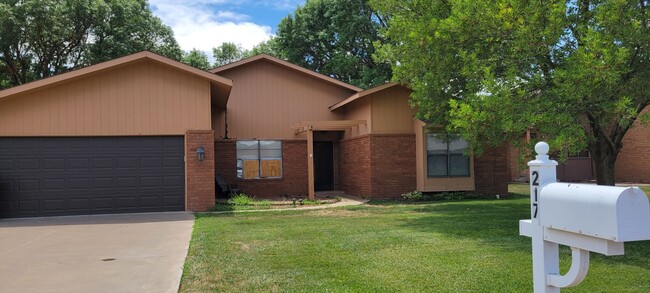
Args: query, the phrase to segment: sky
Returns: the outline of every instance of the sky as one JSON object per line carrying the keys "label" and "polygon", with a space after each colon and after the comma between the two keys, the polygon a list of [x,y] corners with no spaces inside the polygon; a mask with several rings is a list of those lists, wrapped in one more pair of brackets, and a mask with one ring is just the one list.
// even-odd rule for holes
{"label": "sky", "polygon": [[281,19],[292,13],[299,5],[303,5],[306,0],[261,0],[257,1],[251,0],[149,0],[150,6],[153,13],[160,18],[164,23],[172,28],[176,39],[183,50],[188,51],[194,48],[205,51],[212,61],[212,48],[220,45],[224,42],[232,42],[246,49],[250,49],[259,43],[268,39],[275,34],[277,26]]}

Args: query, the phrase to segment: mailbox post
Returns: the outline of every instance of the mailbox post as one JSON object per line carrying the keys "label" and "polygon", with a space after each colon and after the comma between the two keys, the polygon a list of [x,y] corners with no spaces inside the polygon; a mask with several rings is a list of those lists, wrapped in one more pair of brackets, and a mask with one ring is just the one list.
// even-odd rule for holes
{"label": "mailbox post", "polygon": [[530,171],[530,180],[531,223],[530,230],[532,241],[533,265],[533,274],[534,292],[545,292],[547,293],[560,292],[559,288],[546,285],[546,273],[555,274],[559,274],[559,244],[550,242],[544,240],[544,230],[540,223],[540,211],[543,207],[539,206],[539,198],[541,187],[547,184],[556,182],[556,167],[558,164],[555,160],[550,160],[548,155],[549,147],[546,143],[541,142],[535,145],[535,150],[537,154],[536,159],[528,163]]}
{"label": "mailbox post", "polygon": [[[624,242],[629,241],[650,240],[650,204],[644,192],[636,187],[618,187],[581,184],[557,183],[556,174],[557,162],[548,158],[549,145],[541,141],[534,147],[537,154],[536,159],[528,163],[530,170],[531,218],[527,220],[520,220],[520,235],[532,237],[533,269],[534,293],[543,293],[560,292],[560,288],[575,286],[584,280],[588,272],[590,251],[610,256],[624,254]],[[572,251],[572,262],[569,271],[564,275],[559,274],[559,244],[570,246]]]}

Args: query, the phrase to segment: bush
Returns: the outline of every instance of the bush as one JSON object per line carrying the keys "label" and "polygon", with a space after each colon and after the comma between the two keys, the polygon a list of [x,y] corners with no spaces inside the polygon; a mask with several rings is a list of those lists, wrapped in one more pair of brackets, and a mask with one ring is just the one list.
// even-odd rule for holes
{"label": "bush", "polygon": [[233,205],[240,206],[249,205],[253,204],[254,200],[254,198],[243,193],[241,193],[234,196],[228,200],[228,204]]}
{"label": "bush", "polygon": [[400,196],[405,200],[413,201],[430,200],[434,201],[439,200],[453,200],[474,199],[481,198],[478,195],[471,193],[459,191],[446,192],[428,193],[424,194],[418,191],[415,191],[403,194]]}
{"label": "bush", "polygon": [[424,198],[424,194],[423,196],[422,192],[416,191],[414,191],[400,195],[405,200],[414,200],[412,201],[419,200],[423,200]]}

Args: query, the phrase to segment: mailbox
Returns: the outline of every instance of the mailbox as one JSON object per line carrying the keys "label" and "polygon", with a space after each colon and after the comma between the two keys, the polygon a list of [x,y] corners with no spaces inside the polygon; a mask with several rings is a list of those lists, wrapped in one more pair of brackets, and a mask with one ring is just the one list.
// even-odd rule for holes
{"label": "mailbox", "polygon": [[643,191],[636,187],[623,187],[601,186],[583,184],[549,183],[541,189],[539,198],[540,212],[540,224],[544,227],[594,237],[616,242],[637,241],[650,239],[650,205],[647,197]]}
{"label": "mailbox", "polygon": [[[531,219],[520,220],[520,235],[532,237],[533,267],[533,285],[535,293],[559,293],[561,288],[576,286],[586,277],[589,267],[590,251],[608,255],[624,255],[624,243],[628,241],[650,240],[650,205],[647,196],[637,187],[620,187],[580,184],[558,183],[556,177],[556,162],[548,158],[549,145],[544,142],[540,142],[535,145],[536,159],[528,163],[530,170]],[[572,261],[569,270],[563,275],[559,272],[559,245],[571,246]]]}

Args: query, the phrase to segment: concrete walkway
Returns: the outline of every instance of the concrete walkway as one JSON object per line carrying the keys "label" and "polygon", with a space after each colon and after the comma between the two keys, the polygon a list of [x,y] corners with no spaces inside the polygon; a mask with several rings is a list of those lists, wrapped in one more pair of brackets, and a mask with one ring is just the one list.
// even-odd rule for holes
{"label": "concrete walkway", "polygon": [[13,219],[0,219],[0,292],[177,292],[191,236],[194,219],[193,214],[184,212],[170,212],[166,213],[148,213]]}
{"label": "concrete walkway", "polygon": [[301,206],[297,204],[295,208],[287,208],[269,209],[247,210],[221,211],[208,212],[214,214],[238,213],[255,212],[263,212],[286,211],[309,210],[314,210],[330,208],[336,207],[351,206],[361,205],[366,203],[370,200],[365,199],[361,199],[352,197],[345,197],[339,202],[334,203],[330,204],[312,205]]}

